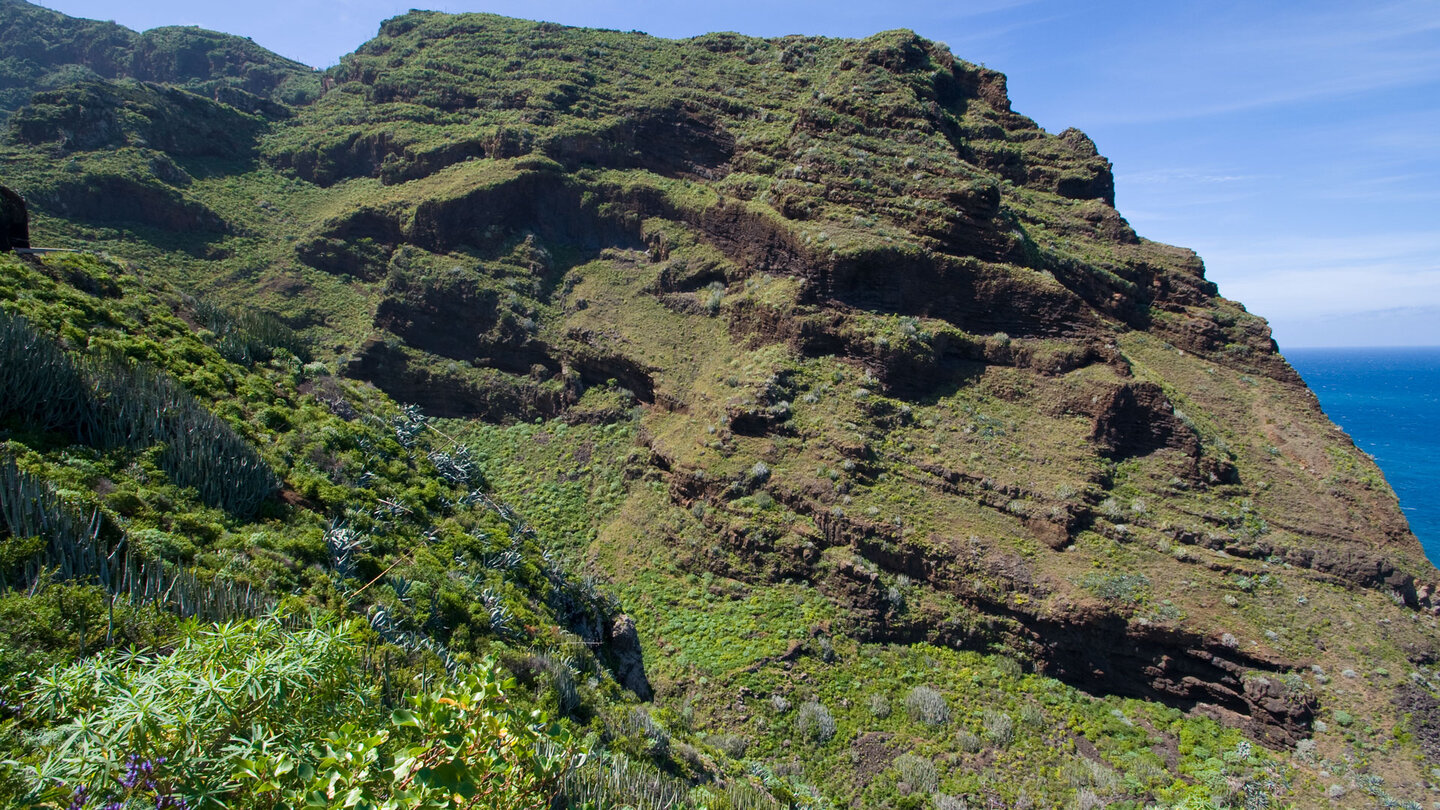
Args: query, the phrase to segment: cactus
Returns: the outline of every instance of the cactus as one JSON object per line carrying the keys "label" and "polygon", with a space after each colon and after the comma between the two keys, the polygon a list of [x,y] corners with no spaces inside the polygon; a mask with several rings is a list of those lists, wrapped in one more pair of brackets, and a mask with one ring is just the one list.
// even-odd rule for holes
{"label": "cactus", "polygon": [[37,332],[23,317],[0,310],[0,419],[12,417],[42,430],[71,429],[82,421],[90,399],[90,388],[83,373],[54,340]]}
{"label": "cactus", "polygon": [[46,578],[94,582],[111,595],[140,604],[153,603],[184,616],[216,621],[261,615],[270,609],[270,601],[247,584],[218,579],[157,560],[146,560],[123,538],[112,544],[103,539],[107,527],[99,510],[90,509],[88,513],[61,498],[51,485],[20,470],[12,456],[0,456],[0,524],[13,537],[40,537],[46,542],[38,552],[21,564],[18,576],[7,576],[0,570],[0,591],[31,586]]}

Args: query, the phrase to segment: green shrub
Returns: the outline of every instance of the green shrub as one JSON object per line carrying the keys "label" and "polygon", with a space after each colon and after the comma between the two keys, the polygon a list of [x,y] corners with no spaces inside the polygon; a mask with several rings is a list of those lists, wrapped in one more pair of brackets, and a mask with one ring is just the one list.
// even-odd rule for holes
{"label": "green shrub", "polygon": [[25,769],[30,790],[27,801],[70,802],[78,791],[93,798],[134,796],[133,767],[148,762],[152,793],[188,799],[192,804],[232,792],[238,752],[259,749],[300,751],[302,746],[349,721],[371,722],[379,711],[375,692],[357,668],[358,625],[350,622],[291,631],[277,618],[226,624],[188,626],[173,651],[137,650],[104,653],[32,678],[24,700],[31,722],[54,729],[37,733],[32,742],[38,755]]}
{"label": "green shrub", "polygon": [[273,755],[252,745],[250,750],[236,758],[241,793],[253,795],[257,805],[278,807],[331,806],[340,798],[345,805],[390,810],[433,808],[483,807],[501,810],[546,810],[560,793],[574,763],[575,743],[561,727],[549,725],[541,712],[522,715],[504,697],[512,682],[498,680],[492,660],[452,682],[407,698],[405,707],[394,711],[385,724],[348,722],[324,737],[324,750],[308,757],[285,754]]}
{"label": "green shrub", "polygon": [[931,726],[941,726],[948,722],[950,717],[949,707],[945,699],[939,692],[928,686],[920,686],[911,690],[905,701],[907,710],[912,720]]}
{"label": "green shrub", "polygon": [[828,741],[834,736],[836,730],[836,723],[833,717],[823,704],[815,701],[808,701],[802,705],[796,717],[795,724],[796,733],[801,737],[824,743]]}
{"label": "green shrub", "polygon": [[934,763],[929,759],[910,753],[905,753],[896,758],[894,765],[900,782],[907,784],[911,793],[927,794],[936,790],[939,783],[939,773]]}
{"label": "green shrub", "polygon": [[298,335],[271,313],[234,307],[218,307],[207,302],[191,299],[190,304],[197,323],[215,335],[210,341],[221,356],[231,361],[248,365],[273,359],[276,349],[283,349],[303,361],[308,362],[310,358],[309,349]]}

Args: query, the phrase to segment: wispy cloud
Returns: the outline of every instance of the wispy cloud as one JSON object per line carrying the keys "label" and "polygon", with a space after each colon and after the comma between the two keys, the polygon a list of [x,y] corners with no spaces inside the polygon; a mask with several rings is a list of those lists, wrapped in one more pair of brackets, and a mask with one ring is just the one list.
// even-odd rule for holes
{"label": "wispy cloud", "polygon": [[1283,239],[1231,248],[1215,245],[1205,250],[1209,277],[1220,285],[1222,295],[1244,302],[1250,310],[1265,317],[1312,318],[1349,314],[1407,306],[1440,307],[1440,231],[1325,238]]}
{"label": "wispy cloud", "polygon": [[1279,8],[1266,4],[1242,4],[1228,14],[1201,15],[1196,26],[1135,44],[1115,60],[1116,70],[1128,70],[1141,63],[1170,81],[1157,83],[1145,103],[1111,107],[1111,112],[1092,118],[1097,124],[1150,123],[1200,118],[1324,99],[1332,100],[1377,90],[1440,83],[1440,6],[1428,1],[1381,4],[1305,4]]}
{"label": "wispy cloud", "polygon": [[1170,169],[1155,169],[1137,172],[1117,172],[1117,182],[1138,185],[1170,185],[1179,183],[1186,184],[1223,184],[1254,181],[1263,179],[1265,175],[1239,173],[1229,173],[1222,171],[1210,171],[1199,169],[1174,168]]}

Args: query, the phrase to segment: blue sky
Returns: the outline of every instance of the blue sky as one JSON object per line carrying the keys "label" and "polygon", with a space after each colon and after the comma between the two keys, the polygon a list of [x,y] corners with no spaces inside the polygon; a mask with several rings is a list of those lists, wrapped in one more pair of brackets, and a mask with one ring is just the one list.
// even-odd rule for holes
{"label": "blue sky", "polygon": [[[949,44],[957,56],[1007,72],[1014,108],[1054,133],[1073,125],[1086,131],[1116,166],[1117,206],[1143,236],[1196,249],[1223,293],[1270,320],[1280,347],[1348,345],[1440,345],[1440,1],[1314,2],[996,0],[890,3],[833,0],[824,3],[744,0],[698,4],[601,0],[440,0],[427,6],[442,11],[482,11],[679,38],[722,29],[762,36],[798,33],[856,37],[901,26]],[[283,55],[324,68],[374,34],[380,21],[424,0],[249,0],[243,3],[184,0],[43,0],[41,4],[71,15],[113,20],[138,30],[165,24],[193,24],[246,36]]]}

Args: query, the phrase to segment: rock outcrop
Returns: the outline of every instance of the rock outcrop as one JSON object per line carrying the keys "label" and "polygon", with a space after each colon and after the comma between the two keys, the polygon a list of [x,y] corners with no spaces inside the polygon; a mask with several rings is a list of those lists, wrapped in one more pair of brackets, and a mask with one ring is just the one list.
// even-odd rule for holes
{"label": "rock outcrop", "polygon": [[7,252],[17,249],[26,249],[30,247],[29,236],[29,220],[25,200],[17,193],[8,187],[0,186],[0,252]]}

